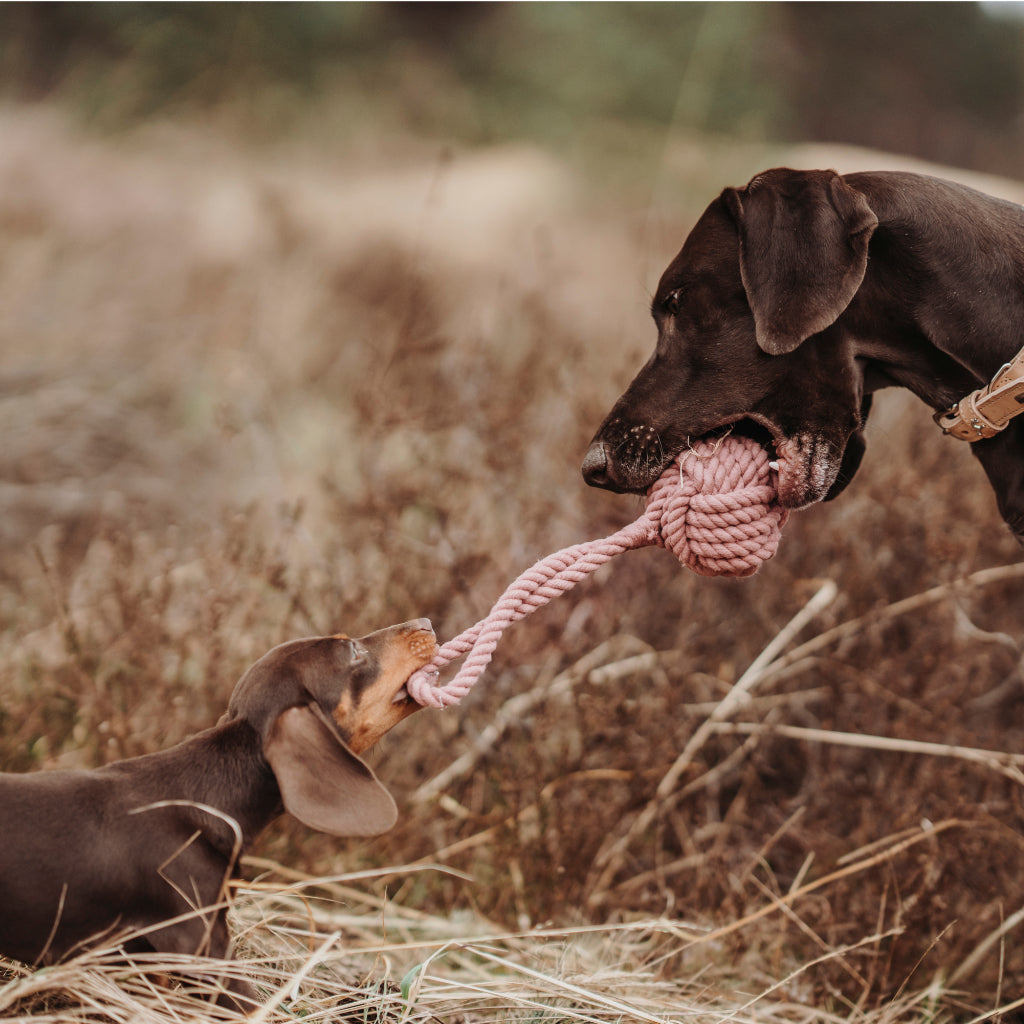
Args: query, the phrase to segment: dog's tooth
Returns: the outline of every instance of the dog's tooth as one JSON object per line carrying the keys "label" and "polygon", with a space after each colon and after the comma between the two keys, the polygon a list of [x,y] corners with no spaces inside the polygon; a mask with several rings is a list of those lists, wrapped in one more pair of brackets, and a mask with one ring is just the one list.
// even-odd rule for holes
{"label": "dog's tooth", "polygon": [[779,471],[779,461],[769,461],[768,466],[770,470]]}

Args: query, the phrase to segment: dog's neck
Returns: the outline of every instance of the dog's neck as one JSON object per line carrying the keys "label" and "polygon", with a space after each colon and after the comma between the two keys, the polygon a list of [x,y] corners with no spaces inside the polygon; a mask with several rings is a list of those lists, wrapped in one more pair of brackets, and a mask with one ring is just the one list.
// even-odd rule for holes
{"label": "dog's neck", "polygon": [[[988,380],[963,362],[947,354],[921,338],[915,345],[903,347],[873,343],[858,346],[858,359],[862,362],[865,393],[869,393],[893,385],[904,386],[936,411],[945,410]],[[1012,421],[997,436],[970,444],[972,454],[978,459],[994,491],[999,511],[1018,540],[1024,545],[1024,415]],[[994,365],[993,374],[1018,351],[1004,340],[998,350],[987,349],[984,358],[986,366]],[[946,439],[946,443],[961,444],[966,442]]]}
{"label": "dog's neck", "polygon": [[874,339],[854,341],[855,358],[861,364],[864,394],[870,394],[889,387],[903,387],[937,412],[945,409],[978,386],[980,382],[971,369],[923,339],[913,346],[901,346]]}
{"label": "dog's neck", "polygon": [[[913,391],[936,410],[943,409],[986,382],[1024,347],[1024,291],[1020,283],[1021,267],[1013,254],[1024,251],[1024,209],[955,183],[913,175],[848,175],[847,180],[865,194],[879,221],[871,241],[867,272],[860,291],[843,319],[853,328],[859,356],[873,360],[883,374]],[[898,186],[901,176],[913,180],[904,188]]]}
{"label": "dog's neck", "polygon": [[[1024,209],[953,183],[913,176],[913,188],[898,188],[898,175],[849,175],[846,180],[865,193],[879,220],[869,251],[868,267],[861,289],[840,320],[863,367],[866,392],[894,384],[907,388],[936,411],[944,410],[989,380],[1024,347],[1024,291],[1020,283],[1021,265],[1015,254],[1024,252]],[[970,446],[993,485],[1000,511],[1017,537],[1024,540],[1024,417],[1011,422],[1001,434]],[[977,241],[980,237],[989,241],[984,248]]]}
{"label": "dog's neck", "polygon": [[[184,809],[195,827],[227,857],[247,849],[270,823],[284,811],[281,796],[274,774],[263,755],[262,742],[256,731],[243,719],[234,719],[204,731],[169,749],[133,759],[134,770],[153,774],[158,780],[163,800],[185,802],[196,806]],[[114,763],[103,771],[118,771],[118,763]]]}

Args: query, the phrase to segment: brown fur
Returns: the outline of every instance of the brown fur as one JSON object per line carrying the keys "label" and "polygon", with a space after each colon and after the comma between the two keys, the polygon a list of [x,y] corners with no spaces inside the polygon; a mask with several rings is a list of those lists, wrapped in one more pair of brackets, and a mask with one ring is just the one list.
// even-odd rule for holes
{"label": "brown fur", "polygon": [[[123,935],[125,952],[150,951],[228,957],[230,943],[225,914],[226,885],[237,870],[239,856],[284,809],[311,827],[340,836],[376,835],[390,828],[398,815],[393,800],[358,755],[419,707],[402,692],[407,676],[431,659],[436,645],[429,621],[420,619],[353,640],[342,635],[296,640],[275,647],[246,672],[234,689],[227,712],[214,727],[166,751],[114,763],[95,770],[0,775],[0,954],[29,963],[51,963],[99,940],[112,941]],[[255,992],[247,982],[232,979],[222,1001],[245,1009],[255,1005]]]}
{"label": "brown fur", "polygon": [[[779,462],[779,500],[795,508],[838,495],[854,476],[865,449],[863,432],[873,392],[887,386],[905,386],[938,412],[986,382],[1024,345],[1024,209],[955,183],[903,172],[837,173],[779,168],[759,174],[743,189],[728,188],[708,207],[661,278],[651,308],[659,332],[655,353],[618,400],[593,439],[582,468],[588,483],[618,491],[644,492],[691,439],[735,423],[774,448]],[[1019,417],[999,435],[971,445],[994,490],[1001,514],[1017,536],[1024,539],[1024,417]]]}

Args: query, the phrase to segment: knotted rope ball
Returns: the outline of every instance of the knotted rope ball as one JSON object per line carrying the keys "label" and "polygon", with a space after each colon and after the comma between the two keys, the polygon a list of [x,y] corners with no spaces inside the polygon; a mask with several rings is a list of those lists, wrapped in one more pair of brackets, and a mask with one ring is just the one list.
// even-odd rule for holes
{"label": "knotted rope ball", "polygon": [[[431,664],[413,674],[407,684],[408,693],[422,705],[439,708],[458,703],[482,674],[505,628],[574,586],[614,556],[634,548],[658,544],[673,553],[684,566],[703,576],[749,576],[776,552],[788,511],[777,503],[777,469],[762,446],[750,439],[730,435],[714,440],[698,440],[682,453],[649,489],[645,511],[637,520],[610,536],[563,549],[536,563],[511,584],[486,617],[439,648]],[[469,657],[454,678],[442,687],[437,684],[439,669],[466,653]]]}
{"label": "knotted rope ball", "polygon": [[745,577],[754,574],[762,563],[774,555],[789,511],[776,503],[776,472],[766,450],[752,439],[728,436],[719,440],[698,440],[672,464],[650,488],[644,518],[651,522],[654,542],[671,551],[684,566],[701,575]]}

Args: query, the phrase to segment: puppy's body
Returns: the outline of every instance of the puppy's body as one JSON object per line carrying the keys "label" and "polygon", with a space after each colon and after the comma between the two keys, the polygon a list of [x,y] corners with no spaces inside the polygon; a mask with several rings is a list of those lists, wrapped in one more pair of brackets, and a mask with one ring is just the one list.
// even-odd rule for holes
{"label": "puppy's body", "polygon": [[[206,731],[169,750],[113,764],[94,771],[49,771],[0,777],[0,907],[0,952],[19,961],[54,963],[104,932],[134,932],[204,907],[216,906],[225,896],[224,883],[233,875],[238,852],[248,846],[284,808],[278,783],[262,752],[260,737],[247,722],[236,720]],[[226,955],[228,941],[222,914],[213,913],[207,921],[199,917],[129,943],[133,951],[152,949],[175,953],[208,952],[217,958]],[[217,931],[204,941],[206,928]]]}
{"label": "puppy's body", "polygon": [[[418,620],[353,640],[340,635],[289,642],[271,650],[241,678],[222,722],[170,749],[91,770],[0,775],[0,954],[29,963],[51,963],[98,940],[124,940],[124,950],[228,957],[230,942],[225,915],[228,881],[236,873],[239,856],[284,809],[314,828],[344,836],[376,835],[392,827],[397,813],[392,799],[357,755],[419,707],[403,693],[405,679],[430,659],[436,646],[428,620]],[[249,984],[234,978],[228,987],[244,1001],[255,997]],[[230,995],[223,1001],[245,1005]]]}

